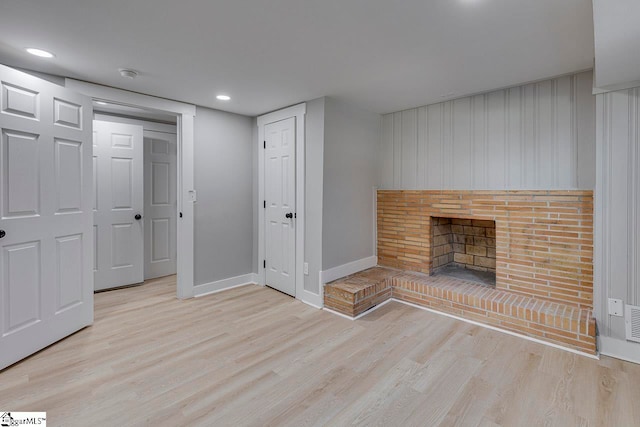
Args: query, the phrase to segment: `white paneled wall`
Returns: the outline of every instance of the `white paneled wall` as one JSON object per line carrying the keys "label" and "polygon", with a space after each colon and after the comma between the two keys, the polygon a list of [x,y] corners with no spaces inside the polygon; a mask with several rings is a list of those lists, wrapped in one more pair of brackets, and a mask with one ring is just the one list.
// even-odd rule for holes
{"label": "white paneled wall", "polygon": [[381,141],[382,159],[382,187],[388,189],[593,189],[595,182],[595,101],[592,95],[592,72],[585,72],[573,75],[384,115]]}
{"label": "white paneled wall", "polygon": [[625,341],[625,329],[624,318],[608,315],[607,298],[622,299],[625,304],[640,305],[640,88],[603,94],[597,96],[597,179],[595,213],[595,274],[594,297],[596,316],[601,337],[607,337],[612,340],[604,339],[602,351],[607,354],[615,354],[618,347],[618,355],[633,358],[631,353],[635,353],[636,361],[640,362],[640,344],[633,344]]}

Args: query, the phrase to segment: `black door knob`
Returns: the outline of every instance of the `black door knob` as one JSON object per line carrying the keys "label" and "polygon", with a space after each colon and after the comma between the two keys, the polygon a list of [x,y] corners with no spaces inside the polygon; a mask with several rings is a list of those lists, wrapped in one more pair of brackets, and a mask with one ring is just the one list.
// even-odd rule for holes
{"label": "black door knob", "polygon": [[0,238],[4,238],[6,236],[6,232],[4,230],[0,230]]}
{"label": "black door knob", "polygon": [[143,217],[139,214],[137,214],[133,217],[137,220],[139,220]]}
{"label": "black door knob", "polygon": [[290,219],[293,218],[293,213],[287,213],[285,216],[285,217]]}

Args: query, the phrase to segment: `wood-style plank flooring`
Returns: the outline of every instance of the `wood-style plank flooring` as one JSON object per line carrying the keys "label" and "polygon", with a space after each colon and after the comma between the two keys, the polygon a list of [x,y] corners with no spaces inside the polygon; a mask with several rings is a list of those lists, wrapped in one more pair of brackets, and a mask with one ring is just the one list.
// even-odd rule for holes
{"label": "wood-style plank flooring", "polygon": [[175,277],[150,281],[143,286],[96,294],[95,324],[0,373],[0,410],[25,411],[47,411],[49,426],[152,426],[335,425],[434,426],[439,425],[502,426],[640,426],[640,366],[605,357],[598,361],[392,302],[354,322],[310,307],[273,290],[252,285],[186,301],[175,299]]}

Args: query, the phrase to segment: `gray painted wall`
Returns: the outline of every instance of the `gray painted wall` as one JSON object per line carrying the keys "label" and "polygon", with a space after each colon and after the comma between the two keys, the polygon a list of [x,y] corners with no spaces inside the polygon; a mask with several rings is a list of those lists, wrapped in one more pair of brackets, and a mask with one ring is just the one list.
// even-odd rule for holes
{"label": "gray painted wall", "polygon": [[597,183],[595,203],[595,273],[594,296],[595,313],[601,338],[602,353],[631,358],[640,363],[640,344],[625,340],[625,318],[609,315],[607,303],[608,298],[622,299],[625,304],[640,305],[640,87],[597,95]]}
{"label": "gray painted wall", "polygon": [[195,121],[195,188],[197,192],[197,201],[195,205],[195,286],[253,272],[253,238],[254,218],[253,178],[252,131],[253,119],[243,116],[201,107],[197,107]]}
{"label": "gray painted wall", "polygon": [[325,136],[325,98],[319,98],[306,102],[305,127],[305,244],[304,254],[305,260],[309,265],[309,275],[304,275],[304,289],[318,295],[320,286],[319,279],[319,273],[322,268],[322,259],[323,195],[323,163]]}
{"label": "gray painted wall", "polygon": [[595,98],[591,95],[593,72],[585,72],[572,75],[384,115],[382,127],[382,187],[388,189],[592,189],[595,185]]}
{"label": "gray painted wall", "polygon": [[374,197],[373,188],[380,184],[379,149],[381,115],[366,111],[358,107],[327,97],[325,103],[324,144],[324,174],[322,232],[322,271],[375,255],[374,242]]}

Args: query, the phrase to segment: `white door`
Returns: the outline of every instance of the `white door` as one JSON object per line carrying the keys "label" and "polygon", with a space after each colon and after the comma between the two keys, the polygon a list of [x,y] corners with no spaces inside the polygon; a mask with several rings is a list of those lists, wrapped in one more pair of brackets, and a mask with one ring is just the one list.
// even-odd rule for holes
{"label": "white door", "polygon": [[265,139],[265,174],[266,234],[265,238],[266,250],[266,281],[267,285],[295,297],[295,189],[295,117],[265,125],[264,131]]}
{"label": "white door", "polygon": [[176,173],[177,139],[175,134],[144,130],[144,154],[145,242],[144,246],[145,258],[145,279],[160,277],[175,274],[177,253],[176,244],[176,214],[177,210]]}
{"label": "white door", "polygon": [[100,121],[93,121],[93,155],[94,211],[94,269],[95,291],[144,282],[143,205],[143,130],[141,126]]}
{"label": "white door", "polygon": [[0,230],[0,370],[88,325],[93,322],[93,280],[91,268],[92,226],[91,101],[64,88],[0,65]]}

